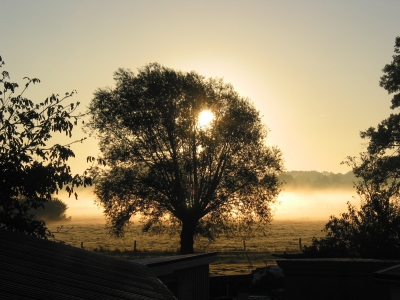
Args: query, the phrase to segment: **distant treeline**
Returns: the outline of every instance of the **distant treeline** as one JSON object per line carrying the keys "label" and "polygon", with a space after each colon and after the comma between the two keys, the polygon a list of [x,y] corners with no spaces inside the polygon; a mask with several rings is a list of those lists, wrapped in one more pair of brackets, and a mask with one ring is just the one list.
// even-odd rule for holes
{"label": "distant treeline", "polygon": [[341,190],[346,190],[353,189],[354,182],[358,180],[351,171],[345,174],[338,173],[338,174],[333,173],[329,172],[305,171],[291,171],[289,172],[285,172],[280,175],[280,180],[284,182],[284,189],[287,190],[311,190],[309,189],[318,190],[332,189]]}

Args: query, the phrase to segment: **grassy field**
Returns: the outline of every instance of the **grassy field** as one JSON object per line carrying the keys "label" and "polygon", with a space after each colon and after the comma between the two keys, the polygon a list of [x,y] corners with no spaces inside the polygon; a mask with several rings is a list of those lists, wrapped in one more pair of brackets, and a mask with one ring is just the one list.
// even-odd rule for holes
{"label": "grassy field", "polygon": [[[299,238],[302,238],[303,245],[310,243],[313,236],[322,236],[321,230],[325,222],[311,221],[279,221],[272,223],[264,232],[255,232],[253,236],[246,240],[246,251],[244,251],[243,238],[239,236],[234,238],[221,237],[211,244],[206,240],[197,240],[195,247],[195,252],[218,252],[217,261],[210,265],[210,271],[212,275],[240,274],[246,274],[257,268],[275,264],[276,258],[272,254],[285,252],[299,252]],[[82,224],[72,222],[64,225],[52,224],[49,227],[55,235],[56,239],[76,247],[81,247],[81,242],[87,250],[96,251],[130,260],[152,257],[157,257],[177,254],[179,247],[179,240],[178,236],[163,235],[159,236],[151,236],[141,233],[139,226],[132,227],[123,238],[111,238],[103,224]],[[135,240],[137,246],[134,252],[134,245]]]}
{"label": "grassy field", "polygon": [[[74,223],[72,220],[70,223],[60,224],[48,224],[49,228],[54,234],[57,240],[61,240],[75,247],[80,247],[82,242],[86,249],[94,250],[96,248],[100,248],[113,250],[118,249],[122,251],[129,250],[133,250],[135,240],[137,245],[137,250],[144,252],[176,252],[179,247],[179,235],[171,236],[166,234],[154,236],[142,233],[139,226],[133,226],[128,230],[123,238],[114,238],[110,236],[104,224],[94,224]],[[299,238],[302,238],[303,245],[311,242],[312,237],[322,236],[321,230],[326,222],[318,221],[275,221],[262,231],[255,231],[252,237],[246,237],[246,250],[252,252],[280,252],[299,249]],[[239,235],[235,237],[229,237],[221,236],[211,243],[205,239],[197,239],[194,245],[197,252],[220,252],[243,251],[244,247],[243,242],[244,238]]]}

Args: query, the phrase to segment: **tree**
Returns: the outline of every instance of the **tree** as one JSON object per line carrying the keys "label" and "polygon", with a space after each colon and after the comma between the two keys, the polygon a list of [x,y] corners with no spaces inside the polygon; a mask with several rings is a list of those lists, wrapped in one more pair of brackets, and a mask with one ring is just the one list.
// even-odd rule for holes
{"label": "tree", "polygon": [[[384,259],[389,259],[400,258],[400,208],[397,196],[389,197],[383,193],[365,190],[361,190],[358,192],[361,199],[361,204],[359,210],[348,202],[348,211],[340,215],[339,217],[331,216],[324,229],[326,236],[320,239],[314,238],[311,245],[304,247],[304,252],[307,257],[354,257]],[[356,188],[359,188],[367,182],[363,182]]]}
{"label": "tree", "polygon": [[[397,113],[382,121],[376,128],[372,127],[361,133],[361,138],[370,140],[366,152],[360,154],[360,158],[349,157],[345,163],[352,167],[355,176],[361,180],[354,185],[361,200],[361,205],[359,211],[348,203],[348,212],[343,214],[339,218],[332,216],[324,228],[328,236],[320,240],[314,239],[312,246],[305,251],[310,254],[330,256],[334,254],[344,256],[359,256],[369,258],[400,258],[400,147],[400,115]],[[392,109],[396,109],[400,104],[400,37],[396,37],[393,60],[383,68],[384,75],[380,78],[380,86],[387,90],[389,94],[396,93],[392,99]]]}
{"label": "tree", "polygon": [[[132,216],[140,213],[144,231],[159,230],[168,226],[180,229],[180,250],[181,254],[193,252],[194,235],[200,234],[213,238],[220,232],[228,230],[235,221],[250,226],[256,222],[270,222],[272,214],[271,207],[280,191],[278,176],[282,169],[281,152],[275,147],[267,147],[265,143],[267,131],[261,122],[259,113],[248,99],[240,97],[229,84],[225,84],[221,79],[208,79],[194,72],[180,72],[154,63],[141,68],[136,75],[129,70],[119,69],[114,75],[116,88],[97,89],[90,105],[92,116],[89,127],[98,134],[101,150],[108,165],[99,178],[95,188],[98,201],[102,204],[113,234],[117,236],[122,235]],[[198,115],[205,110],[209,123],[203,125]]]}
{"label": "tree", "polygon": [[63,221],[70,221],[71,217],[67,217],[66,212],[68,208],[67,204],[63,202],[63,201],[57,198],[51,198],[44,203],[42,209],[41,207],[37,209],[31,209],[29,212],[35,215],[36,220],[42,220],[46,222]]}
{"label": "tree", "polygon": [[[36,219],[32,211],[43,207],[46,202],[60,189],[65,188],[71,196],[74,192],[74,187],[90,184],[91,180],[88,176],[73,175],[70,168],[67,164],[68,159],[75,156],[70,147],[75,141],[65,145],[61,145],[53,142],[52,138],[55,133],[63,133],[70,139],[74,125],[82,115],[74,115],[79,103],[66,103],[76,92],[66,93],[63,98],[53,94],[42,102],[36,103],[28,99],[24,95],[29,86],[41,82],[36,78],[24,78],[26,82],[21,92],[17,93],[19,87],[17,83],[9,82],[9,72],[3,71],[1,75],[0,83],[2,87],[0,91],[0,228],[19,231],[45,239],[50,233],[47,228],[44,221]],[[4,66],[4,61],[0,58],[0,67]]]}

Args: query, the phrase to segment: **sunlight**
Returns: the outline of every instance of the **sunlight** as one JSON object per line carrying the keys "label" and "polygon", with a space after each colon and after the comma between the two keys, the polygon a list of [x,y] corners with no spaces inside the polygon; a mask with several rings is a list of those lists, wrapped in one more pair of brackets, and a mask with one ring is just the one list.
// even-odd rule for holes
{"label": "sunlight", "polygon": [[199,114],[198,119],[198,125],[201,127],[206,127],[210,125],[210,124],[214,119],[214,114],[209,110],[204,110]]}

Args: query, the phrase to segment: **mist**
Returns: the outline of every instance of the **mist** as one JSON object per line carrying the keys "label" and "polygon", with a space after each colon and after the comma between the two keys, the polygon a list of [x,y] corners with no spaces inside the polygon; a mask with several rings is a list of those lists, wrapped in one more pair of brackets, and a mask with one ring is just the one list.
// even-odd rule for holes
{"label": "mist", "polygon": [[84,188],[83,187],[75,188],[76,193],[79,195],[77,200],[73,194],[69,197],[67,191],[59,191],[59,194],[55,196],[67,204],[68,208],[66,214],[71,217],[71,221],[75,222],[84,223],[105,223],[105,218],[103,214],[103,208],[95,203],[94,186]]}
{"label": "mist", "polygon": [[281,174],[280,179],[283,183],[283,189],[278,198],[278,204],[275,209],[275,220],[286,219],[323,220],[327,221],[331,215],[339,215],[347,210],[347,201],[356,206],[360,201],[353,184],[358,180],[353,173],[349,172],[345,174],[338,173],[310,171],[290,171]]}
{"label": "mist", "polygon": [[331,215],[339,215],[342,213],[347,211],[347,201],[357,206],[359,202],[358,197],[355,191],[344,190],[314,191],[308,189],[302,191],[298,190],[294,191],[283,191],[278,198],[279,203],[276,207],[274,219],[278,220],[287,219],[320,220],[328,220]]}
{"label": "mist", "polygon": [[[274,209],[274,220],[316,220],[327,221],[331,215],[338,215],[347,211],[347,201],[357,206],[359,202],[359,198],[353,185],[356,179],[351,172],[344,174],[339,173],[337,174],[327,172],[305,171],[292,171],[283,173],[280,177],[280,181],[284,182],[283,189],[278,198],[278,202]],[[103,212],[103,208],[95,203],[94,186],[85,188],[81,187],[76,190],[78,197],[77,201],[72,194],[70,198],[65,191],[60,191],[57,197],[67,204],[68,208],[66,214],[71,217],[73,222],[77,222],[84,223],[89,222],[104,223],[105,219]]]}

